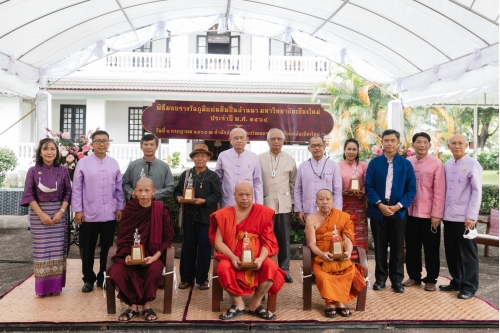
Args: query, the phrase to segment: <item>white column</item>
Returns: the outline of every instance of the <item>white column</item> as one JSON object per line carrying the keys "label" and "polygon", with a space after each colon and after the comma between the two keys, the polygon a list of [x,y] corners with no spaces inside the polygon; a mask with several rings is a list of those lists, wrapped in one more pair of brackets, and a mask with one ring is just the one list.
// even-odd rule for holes
{"label": "white column", "polygon": [[259,72],[268,70],[269,48],[269,38],[263,37],[252,36],[251,52],[252,56],[252,71],[256,71]]}
{"label": "white column", "polygon": [[17,122],[22,116],[21,107],[22,99],[18,97],[8,97],[0,95],[0,115],[1,119],[0,126],[0,133],[7,131],[0,136],[0,147],[6,146],[11,148],[15,148],[21,136],[21,121],[7,130],[10,126]]}
{"label": "white column", "polygon": [[[106,130],[106,100],[102,99],[87,99],[86,104],[86,131],[95,130],[98,126],[102,130]],[[108,132],[111,138],[113,134]]]}
{"label": "white column", "polygon": [[45,138],[47,133],[46,128],[50,128],[52,123],[52,117],[51,94],[41,89],[36,96],[36,129],[35,143],[38,143],[41,139]]}
{"label": "white column", "polygon": [[478,106],[474,107],[473,120],[473,139],[474,145],[473,156],[477,161],[479,151],[478,146]]}
{"label": "white column", "polygon": [[404,122],[402,105],[401,100],[397,99],[399,100],[393,100],[388,103],[388,129],[393,129],[403,134],[404,128]]}
{"label": "white column", "polygon": [[188,69],[188,59],[189,39],[189,35],[184,35],[180,36],[171,37],[170,43],[170,47],[172,51],[172,69],[176,71],[182,71]]}

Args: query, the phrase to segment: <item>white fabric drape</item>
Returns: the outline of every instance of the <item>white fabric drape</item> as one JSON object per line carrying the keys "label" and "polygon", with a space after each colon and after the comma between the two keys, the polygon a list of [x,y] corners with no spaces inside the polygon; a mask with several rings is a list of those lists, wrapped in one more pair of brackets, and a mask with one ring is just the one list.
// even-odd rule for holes
{"label": "white fabric drape", "polygon": [[[341,64],[350,64],[357,73],[371,81],[394,84],[394,92],[399,93],[403,91],[420,91],[425,89],[430,85],[438,81],[452,82],[458,79],[466,72],[480,69],[485,65],[499,67],[499,44],[482,49],[471,50],[471,54],[460,59],[439,65],[435,64],[430,70],[405,78],[399,78],[373,65],[368,61],[379,63],[386,61],[383,56],[368,52],[355,44],[341,45],[319,39],[297,30],[293,27],[249,17],[229,15],[226,22],[225,14],[221,14],[202,17],[175,19],[164,22],[159,22],[150,26],[100,41],[45,68],[36,68],[23,63],[7,55],[0,54],[0,68],[6,69],[10,75],[16,74],[24,80],[30,82],[38,82],[42,88],[45,83],[45,77],[57,79],[71,74],[83,66],[93,57],[104,57],[108,48],[114,51],[128,51],[142,46],[154,37],[166,36],[167,30],[172,35],[180,35],[191,34],[206,30],[219,22],[219,34],[226,31],[226,23],[229,30],[237,29],[243,33],[259,36],[280,38],[286,42],[294,42],[301,48],[310,50],[316,54],[333,60]],[[361,54],[371,59],[365,59],[357,54]]]}
{"label": "white fabric drape", "polygon": [[393,100],[388,103],[388,129],[393,129],[399,132],[399,133],[403,133],[404,131],[404,119],[403,114],[402,103],[400,99],[396,99],[398,100]]}

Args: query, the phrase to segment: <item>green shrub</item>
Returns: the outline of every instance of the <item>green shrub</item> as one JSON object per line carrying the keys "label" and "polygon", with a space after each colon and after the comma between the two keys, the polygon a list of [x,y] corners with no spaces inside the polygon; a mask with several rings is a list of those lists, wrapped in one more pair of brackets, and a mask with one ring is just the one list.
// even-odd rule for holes
{"label": "green shrub", "polygon": [[499,154],[498,150],[493,152],[483,152],[479,155],[478,156],[478,161],[481,165],[484,171],[485,170],[499,170]]}
{"label": "green shrub", "polygon": [[0,148],[0,187],[2,183],[3,184],[6,174],[17,166],[17,159],[14,152],[10,149],[6,147],[4,148]]}
{"label": "green shrub", "polygon": [[497,185],[483,185],[482,188],[482,199],[480,211],[481,214],[489,214],[491,209],[499,209],[499,186]]}
{"label": "green shrub", "polygon": [[301,224],[298,218],[294,217],[293,217],[291,222],[291,226],[290,239],[291,243],[303,243],[303,239],[305,238],[304,228]]}

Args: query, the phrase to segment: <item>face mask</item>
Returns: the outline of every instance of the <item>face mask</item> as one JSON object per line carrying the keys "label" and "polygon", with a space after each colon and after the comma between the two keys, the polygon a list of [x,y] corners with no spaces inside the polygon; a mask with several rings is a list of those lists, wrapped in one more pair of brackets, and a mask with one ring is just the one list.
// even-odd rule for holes
{"label": "face mask", "polygon": [[477,229],[473,228],[475,229],[467,230],[465,230],[463,237],[467,239],[474,239],[476,238],[478,233],[477,234]]}
{"label": "face mask", "polygon": [[57,183],[56,181],[56,185],[55,189],[51,189],[45,186],[41,183],[41,178],[39,178],[39,182],[38,187],[41,191],[45,193],[49,193],[57,191]]}

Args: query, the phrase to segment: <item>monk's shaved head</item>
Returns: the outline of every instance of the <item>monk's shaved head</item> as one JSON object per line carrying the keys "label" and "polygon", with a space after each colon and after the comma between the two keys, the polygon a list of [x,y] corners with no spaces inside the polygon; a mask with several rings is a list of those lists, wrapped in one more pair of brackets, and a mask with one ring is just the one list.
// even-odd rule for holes
{"label": "monk's shaved head", "polygon": [[149,186],[154,189],[155,188],[154,185],[153,181],[149,178],[147,178],[143,177],[138,180],[136,184],[136,187],[141,186]]}
{"label": "monk's shaved head", "polygon": [[248,190],[253,192],[253,185],[247,181],[241,181],[237,183],[235,187],[235,193],[239,191],[245,190],[243,191],[248,191]]}
{"label": "monk's shaved head", "polygon": [[324,196],[325,195],[329,195],[333,200],[333,194],[330,190],[326,189],[321,189],[317,192],[316,197],[317,199],[320,195]]}
{"label": "monk's shaved head", "polygon": [[234,196],[236,204],[239,208],[244,210],[251,207],[253,203],[254,196],[254,192],[253,185],[250,183],[246,181],[241,181],[236,184],[235,189]]}

